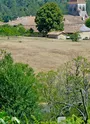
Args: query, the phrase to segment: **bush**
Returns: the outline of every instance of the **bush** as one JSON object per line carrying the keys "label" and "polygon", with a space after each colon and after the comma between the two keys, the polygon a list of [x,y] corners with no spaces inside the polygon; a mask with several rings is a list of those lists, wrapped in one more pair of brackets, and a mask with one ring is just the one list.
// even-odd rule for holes
{"label": "bush", "polygon": [[88,18],[87,20],[86,18],[85,25],[90,28],[90,18]]}
{"label": "bush", "polygon": [[36,115],[34,116],[39,117],[38,101],[37,86],[38,86],[37,83],[34,73],[33,69],[24,64],[20,63],[14,63],[12,58],[10,54],[9,54],[3,53],[5,54],[2,54],[0,62],[0,109],[2,109],[10,115],[17,117],[18,117],[18,119],[22,120],[22,123],[24,123],[24,118],[27,117],[30,122],[31,120],[31,115]]}
{"label": "bush", "polygon": [[0,124],[20,124],[20,121],[15,117],[11,117],[7,115],[4,111],[1,111],[0,114]]}
{"label": "bush", "polygon": [[79,41],[79,34],[80,33],[76,32],[70,36],[72,41],[77,41],[75,42]]}
{"label": "bush", "polygon": [[1,26],[0,27],[0,35],[3,36],[22,36],[26,34],[27,33],[25,28],[21,25],[13,26],[7,25],[3,25]]}

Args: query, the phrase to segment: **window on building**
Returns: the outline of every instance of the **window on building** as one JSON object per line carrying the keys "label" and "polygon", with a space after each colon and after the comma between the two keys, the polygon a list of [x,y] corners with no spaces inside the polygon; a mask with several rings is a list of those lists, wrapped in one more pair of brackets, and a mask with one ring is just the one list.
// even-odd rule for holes
{"label": "window on building", "polygon": [[74,11],[78,10],[76,9],[78,8],[74,7]]}
{"label": "window on building", "polygon": [[81,10],[81,6],[79,6],[80,11]]}
{"label": "window on building", "polygon": [[83,6],[82,11],[85,11],[85,6]]}

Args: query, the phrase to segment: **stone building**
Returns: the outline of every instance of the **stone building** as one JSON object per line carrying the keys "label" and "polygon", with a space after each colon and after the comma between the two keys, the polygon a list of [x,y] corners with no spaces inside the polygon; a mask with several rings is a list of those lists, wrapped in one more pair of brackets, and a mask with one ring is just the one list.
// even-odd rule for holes
{"label": "stone building", "polygon": [[87,17],[88,16],[87,13],[86,8],[86,4],[85,0],[69,0],[68,5],[68,11],[70,15],[79,16],[81,16],[83,19]]}

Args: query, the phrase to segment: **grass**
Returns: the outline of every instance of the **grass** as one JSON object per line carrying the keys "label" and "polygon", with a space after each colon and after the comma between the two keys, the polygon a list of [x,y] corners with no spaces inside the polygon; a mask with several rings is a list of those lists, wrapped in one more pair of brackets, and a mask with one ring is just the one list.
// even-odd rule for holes
{"label": "grass", "polygon": [[38,38],[30,37],[9,37],[9,40],[8,37],[0,37],[0,49],[3,49],[9,52],[11,52],[13,57],[16,62],[21,62],[29,64],[30,66],[34,68],[36,72],[39,71],[46,71],[54,69],[54,70],[58,68],[58,67],[64,65],[62,64],[72,59],[73,58],[78,57],[76,56],[80,55],[89,59],[90,59],[90,41],[87,41],[73,42],[69,40],[66,41],[54,39],[43,38],[37,37]]}

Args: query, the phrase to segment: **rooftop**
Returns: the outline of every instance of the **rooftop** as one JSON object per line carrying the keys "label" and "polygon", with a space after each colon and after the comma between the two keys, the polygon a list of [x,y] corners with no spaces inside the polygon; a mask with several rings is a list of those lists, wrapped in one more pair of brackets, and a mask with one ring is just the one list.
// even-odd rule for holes
{"label": "rooftop", "polygon": [[69,2],[67,3],[72,4],[85,4],[86,3],[85,0],[69,0]]}
{"label": "rooftop", "polygon": [[24,17],[19,17],[16,19],[8,22],[8,24],[13,26],[14,25],[22,24],[26,29],[28,29],[33,28],[35,32],[36,31],[37,33],[37,30],[35,20],[35,16],[26,16]]}
{"label": "rooftop", "polygon": [[64,15],[64,24],[84,24],[85,20],[81,19],[83,18],[79,16],[65,15]]}

